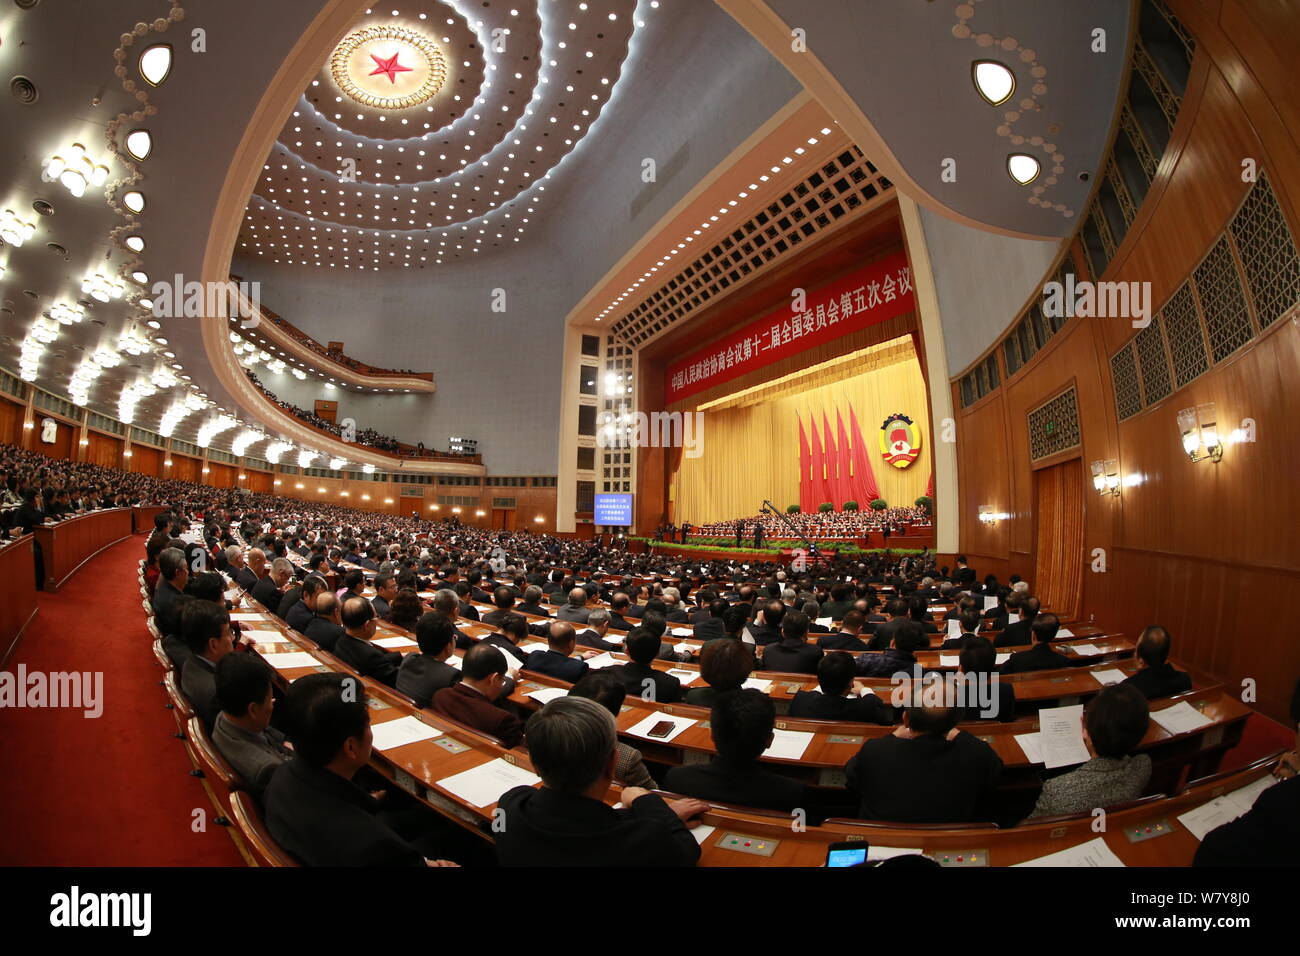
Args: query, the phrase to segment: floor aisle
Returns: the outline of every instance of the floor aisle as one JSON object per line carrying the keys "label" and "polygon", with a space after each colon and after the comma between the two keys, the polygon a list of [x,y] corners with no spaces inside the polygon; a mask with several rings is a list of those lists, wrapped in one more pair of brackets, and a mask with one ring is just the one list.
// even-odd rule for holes
{"label": "floor aisle", "polygon": [[[213,808],[200,780],[189,775],[191,766],[182,742],[172,736],[176,728],[160,680],[163,673],[152,657],[138,590],[136,567],[145,550],[143,534],[114,545],[89,561],[57,595],[39,594],[39,611],[5,670],[16,673],[22,663],[31,672],[87,671],[103,673],[103,715],[92,719],[73,709],[0,709],[0,865],[242,865],[243,861],[226,831],[212,823]],[[207,832],[194,832],[195,809],[204,811]]]}

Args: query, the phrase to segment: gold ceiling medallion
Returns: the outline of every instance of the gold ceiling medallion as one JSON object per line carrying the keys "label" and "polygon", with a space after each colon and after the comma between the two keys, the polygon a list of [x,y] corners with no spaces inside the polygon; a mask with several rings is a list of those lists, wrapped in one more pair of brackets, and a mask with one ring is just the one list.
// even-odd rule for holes
{"label": "gold ceiling medallion", "polygon": [[441,50],[430,38],[414,30],[398,26],[371,26],[357,31],[345,38],[333,52],[330,62],[331,74],[342,92],[359,104],[376,109],[403,110],[424,104],[441,90],[447,78],[447,62]]}

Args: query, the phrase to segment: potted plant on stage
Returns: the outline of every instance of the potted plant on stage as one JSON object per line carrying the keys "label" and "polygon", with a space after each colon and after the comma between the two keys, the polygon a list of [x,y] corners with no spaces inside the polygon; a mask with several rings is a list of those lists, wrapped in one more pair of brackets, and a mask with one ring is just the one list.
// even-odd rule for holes
{"label": "potted plant on stage", "polygon": [[850,500],[843,503],[842,510],[845,512],[857,512],[859,509],[859,503],[855,500]]}
{"label": "potted plant on stage", "polygon": [[881,498],[875,498],[870,503],[870,507],[872,510],[881,511],[886,510],[888,506],[886,501]]}

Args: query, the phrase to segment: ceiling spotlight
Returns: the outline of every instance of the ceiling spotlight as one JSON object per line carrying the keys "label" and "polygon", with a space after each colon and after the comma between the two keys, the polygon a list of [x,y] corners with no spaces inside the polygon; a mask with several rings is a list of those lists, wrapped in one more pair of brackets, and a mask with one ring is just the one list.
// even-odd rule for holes
{"label": "ceiling spotlight", "polygon": [[108,302],[112,299],[121,298],[125,290],[125,285],[119,278],[105,276],[101,273],[97,273],[82,280],[81,291],[97,301],[102,302]]}
{"label": "ceiling spotlight", "polygon": [[168,78],[172,64],[172,50],[170,44],[156,44],[145,49],[139,57],[138,68],[141,76],[153,86],[160,86]]}
{"label": "ceiling spotlight", "polygon": [[140,236],[129,236],[124,241],[124,245],[133,252],[142,252],[145,247],[145,242]]}
{"label": "ceiling spotlight", "polygon": [[130,275],[134,281],[141,285],[148,285],[148,276],[145,272],[136,270]]}
{"label": "ceiling spotlight", "polygon": [[1001,63],[993,60],[975,60],[972,65],[972,79],[979,95],[992,106],[998,106],[1010,99],[1015,90],[1016,84],[1015,77],[1011,70]]}
{"label": "ceiling spotlight", "polygon": [[132,157],[138,160],[145,160],[152,151],[152,136],[147,130],[137,129],[128,134],[125,141],[126,148]]}
{"label": "ceiling spotlight", "polygon": [[0,239],[12,246],[19,247],[34,234],[34,223],[19,219],[12,209],[6,209],[0,216]]}
{"label": "ceiling spotlight", "polygon": [[1037,159],[1027,154],[1010,154],[1007,159],[1007,170],[1012,179],[1020,185],[1027,185],[1037,178],[1040,172],[1040,165]]}
{"label": "ceiling spotlight", "polygon": [[141,213],[145,207],[145,198],[143,194],[138,191],[131,191],[123,195],[122,200],[128,209],[134,213]]}
{"label": "ceiling spotlight", "polygon": [[106,165],[91,160],[82,144],[74,143],[68,150],[50,157],[43,165],[42,179],[47,182],[58,181],[76,197],[83,196],[88,185],[97,187],[101,186],[107,181],[109,170]]}

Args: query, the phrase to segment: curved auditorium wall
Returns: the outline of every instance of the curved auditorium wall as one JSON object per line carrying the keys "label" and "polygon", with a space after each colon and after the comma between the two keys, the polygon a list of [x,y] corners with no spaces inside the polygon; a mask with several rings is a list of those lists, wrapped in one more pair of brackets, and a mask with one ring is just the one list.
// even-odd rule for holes
{"label": "curved auditorium wall", "polygon": [[[1260,709],[1282,720],[1300,664],[1300,646],[1278,609],[1279,598],[1300,588],[1300,544],[1296,497],[1289,492],[1300,435],[1291,388],[1300,370],[1300,114],[1290,96],[1293,61],[1282,42],[1300,30],[1300,13],[1267,0],[1223,0],[1213,12],[1194,0],[1167,4],[1195,40],[1195,52],[1178,116],[1142,204],[1122,211],[1128,229],[1117,243],[1100,216],[1076,237],[1063,267],[1081,279],[1149,284],[1152,321],[1136,330],[1130,317],[1070,319],[1031,352],[1001,342],[975,365],[996,370],[979,390],[967,387],[970,375],[953,382],[958,422],[962,548],[980,573],[1025,575],[1039,591],[1063,585],[1056,577],[1072,575],[1081,597],[1079,616],[1135,636],[1148,623],[1169,628],[1178,658],[1256,694]],[[1080,540],[1071,545],[1064,569],[1048,560],[1055,546],[1037,519],[1052,507],[1063,471],[1083,487]],[[1240,433],[1218,461],[1192,462],[1182,447],[1177,411],[1215,402],[1219,434]],[[1089,462],[1117,459],[1122,482],[1118,496],[1103,496],[1093,490]],[[981,507],[1003,517],[980,521]]]}

